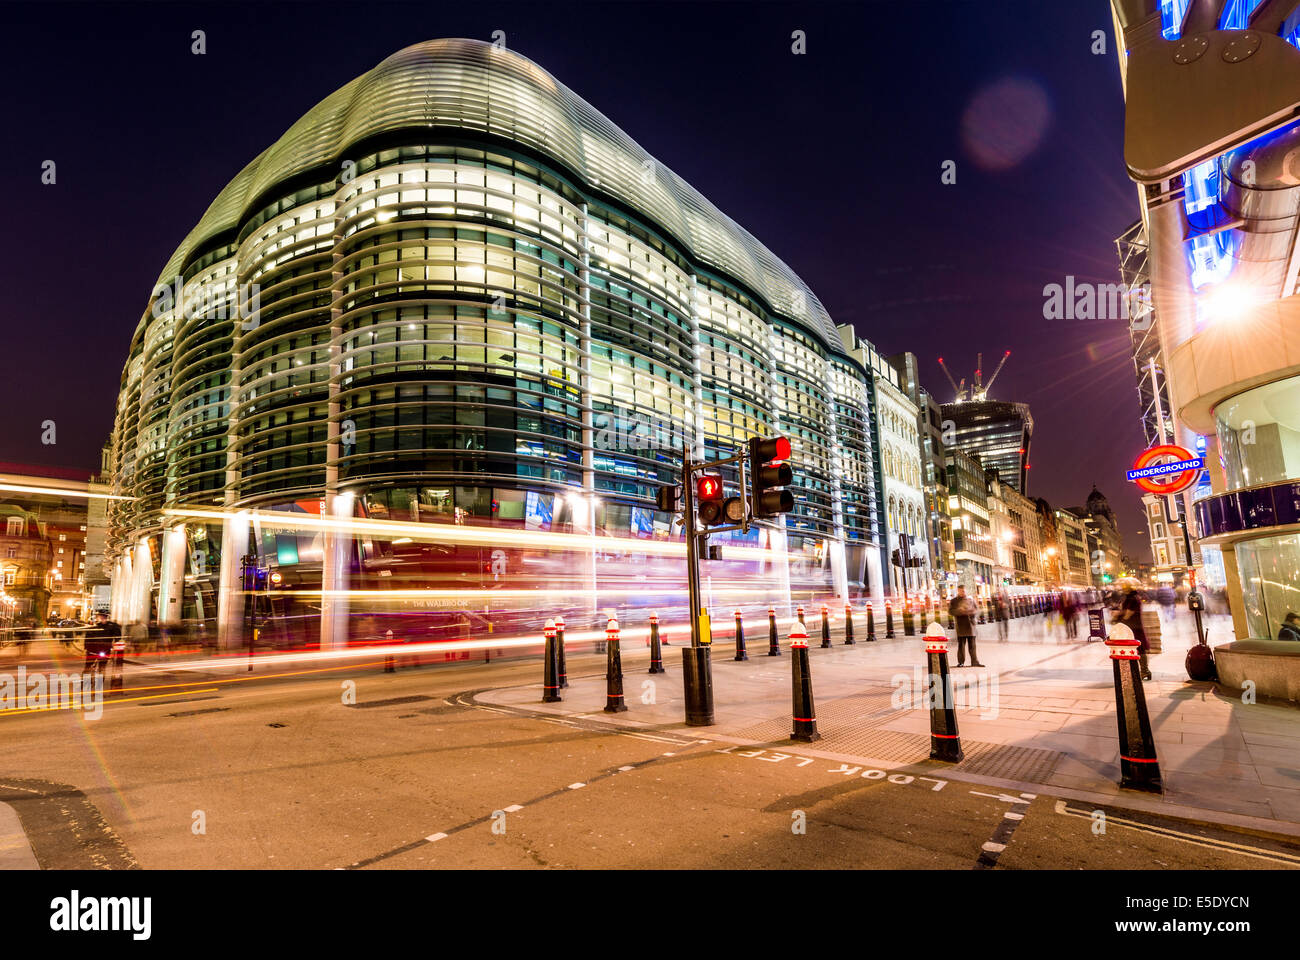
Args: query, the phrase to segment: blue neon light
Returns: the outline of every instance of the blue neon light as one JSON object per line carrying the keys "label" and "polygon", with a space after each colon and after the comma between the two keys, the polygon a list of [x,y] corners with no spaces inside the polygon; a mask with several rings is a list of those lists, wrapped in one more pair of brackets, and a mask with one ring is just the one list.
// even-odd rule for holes
{"label": "blue neon light", "polygon": [[1198,236],[1191,239],[1188,254],[1193,289],[1198,291],[1205,286],[1222,282],[1228,278],[1235,265],[1235,258],[1240,246],[1240,237],[1235,229],[1208,236]]}
{"label": "blue neon light", "polygon": [[[1193,236],[1189,243],[1188,256],[1193,288],[1198,291],[1204,286],[1221,282],[1229,276],[1235,264],[1234,257],[1240,246],[1240,237],[1235,230],[1226,230],[1210,235]],[[1184,175],[1184,205],[1189,224],[1198,229],[1207,229],[1214,225],[1220,211],[1220,163],[1218,158],[1213,158],[1195,166]]]}
{"label": "blue neon light", "polygon": [[1160,0],[1160,9],[1162,24],[1162,34],[1166,40],[1177,40],[1181,35],[1184,18],[1190,4],[1190,0]]}
{"label": "blue neon light", "polygon": [[1279,33],[1286,42],[1300,49],[1300,9],[1290,15],[1283,23]]}
{"label": "blue neon light", "polygon": [[1219,22],[1219,29],[1226,30],[1243,30],[1248,28],[1249,18],[1263,0],[1230,0],[1225,6]]}

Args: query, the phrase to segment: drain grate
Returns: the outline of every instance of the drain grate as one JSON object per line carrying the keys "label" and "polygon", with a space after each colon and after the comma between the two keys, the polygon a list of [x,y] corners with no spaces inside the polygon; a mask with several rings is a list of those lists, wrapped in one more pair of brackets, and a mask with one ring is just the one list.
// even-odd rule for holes
{"label": "drain grate", "polygon": [[[817,708],[820,737],[814,749],[883,761],[910,764],[928,760],[930,751],[929,735],[879,729],[882,724],[897,717],[899,712],[890,706],[888,694],[845,698]],[[1063,754],[1057,751],[962,739],[964,758],[955,768],[970,773],[1002,779],[1041,782],[1050,777]],[[792,723],[787,716],[736,731],[733,736],[757,742],[777,742],[789,740]],[[883,699],[883,703],[874,716],[867,708]]]}
{"label": "drain grate", "polygon": [[403,705],[411,703],[422,702],[435,699],[434,697],[425,695],[415,695],[374,701],[370,701],[346,705],[351,708],[359,709]]}
{"label": "drain grate", "polygon": [[[816,709],[819,726],[823,723],[839,726],[852,724],[862,728],[875,728],[895,718],[900,714],[891,704],[892,694],[883,692],[850,696],[818,703]],[[735,736],[763,740],[786,739],[791,731],[791,721],[787,716],[760,723],[736,732]]]}

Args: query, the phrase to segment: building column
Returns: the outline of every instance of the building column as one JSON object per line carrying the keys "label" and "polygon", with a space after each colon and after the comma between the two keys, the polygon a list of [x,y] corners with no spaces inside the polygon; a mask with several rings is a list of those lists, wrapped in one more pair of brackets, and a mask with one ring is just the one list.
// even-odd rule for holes
{"label": "building column", "polygon": [[591,356],[592,334],[590,281],[590,255],[588,245],[587,205],[583,202],[581,210],[581,265],[579,271],[582,299],[581,308],[579,375],[582,427],[582,482],[591,548],[587,555],[589,588],[591,593],[591,610],[593,619],[599,622],[600,611],[596,543],[596,500],[594,454],[595,434],[591,387]]}
{"label": "building column", "polygon": [[329,519],[338,522],[338,528],[327,530],[324,540],[322,572],[322,592],[320,649],[343,649],[347,646],[350,606],[348,598],[353,539],[349,526],[353,517],[355,496],[351,491],[344,491],[332,496]]}
{"label": "building column", "polygon": [[184,597],[184,576],[186,567],[188,544],[183,523],[163,532],[160,568],[159,601],[158,621],[161,625],[172,626],[181,622]]}
{"label": "building column", "polygon": [[242,645],[242,626],[244,607],[241,560],[248,550],[249,516],[246,510],[226,516],[223,520],[218,588],[217,595],[218,645],[222,650]]}
{"label": "building column", "polygon": [[848,590],[847,569],[845,545],[842,539],[836,539],[828,541],[828,546],[832,578],[832,585],[836,595],[842,603],[847,603],[849,597]]}
{"label": "building column", "polygon": [[128,616],[128,623],[148,623],[150,619],[149,599],[153,582],[151,558],[147,541],[143,539],[137,543],[134,550],[131,609]]}
{"label": "building column", "polygon": [[[1245,615],[1245,601],[1234,546],[1227,545],[1220,551],[1224,567],[1227,599],[1232,618],[1235,639],[1250,639],[1250,632],[1248,622]],[[1198,581],[1198,589],[1204,590],[1204,585]]]}
{"label": "building column", "polygon": [[868,594],[883,616],[883,605],[886,595],[881,558],[881,550],[870,548],[866,552],[866,574]]}
{"label": "building column", "polygon": [[129,605],[128,599],[131,587],[131,554],[129,550],[123,552],[114,565],[110,601],[110,619],[120,624],[125,622]]}

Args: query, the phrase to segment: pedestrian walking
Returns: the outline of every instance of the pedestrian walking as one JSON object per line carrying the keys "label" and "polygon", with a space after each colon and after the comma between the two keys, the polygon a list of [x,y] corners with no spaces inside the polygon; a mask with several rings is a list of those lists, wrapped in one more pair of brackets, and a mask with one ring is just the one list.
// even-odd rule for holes
{"label": "pedestrian walking", "polygon": [[1152,680],[1152,675],[1148,663],[1148,653],[1149,645],[1142,621],[1142,599],[1131,583],[1126,583],[1123,588],[1123,594],[1116,612],[1111,623],[1122,623],[1129,627],[1139,644],[1139,656],[1142,680]]}
{"label": "pedestrian walking", "polygon": [[1004,591],[996,594],[994,598],[994,609],[999,641],[1004,642],[1008,640],[1009,634],[1009,615],[1006,595]]}
{"label": "pedestrian walking", "polygon": [[84,644],[85,650],[85,664],[83,672],[92,674],[97,670],[103,673],[109,658],[114,652],[115,644],[122,638],[122,630],[119,624],[110,620],[108,612],[98,611],[96,615],[96,622],[86,633]]}
{"label": "pedestrian walking", "polygon": [[1293,612],[1288,612],[1285,617],[1284,621],[1279,630],[1277,638],[1280,641],[1300,641],[1300,616]]}
{"label": "pedestrian walking", "polygon": [[1067,637],[1071,639],[1077,638],[1077,621],[1079,610],[1074,595],[1067,592],[1062,592],[1062,616],[1065,624]]}
{"label": "pedestrian walking", "polygon": [[949,603],[949,614],[955,620],[958,643],[958,667],[964,666],[966,649],[969,645],[972,667],[982,667],[977,658],[975,639],[975,621],[977,609],[974,601],[967,596],[964,586],[959,586],[955,597]]}

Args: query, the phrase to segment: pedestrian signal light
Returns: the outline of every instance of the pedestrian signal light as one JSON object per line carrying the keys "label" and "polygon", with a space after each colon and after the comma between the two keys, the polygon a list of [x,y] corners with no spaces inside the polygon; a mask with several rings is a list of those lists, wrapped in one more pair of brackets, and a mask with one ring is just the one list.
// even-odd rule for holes
{"label": "pedestrian signal light", "polygon": [[721,475],[703,474],[697,478],[696,485],[697,513],[700,522],[706,526],[714,526],[723,522],[723,485]]}

